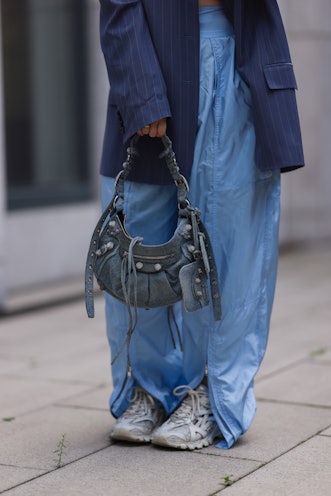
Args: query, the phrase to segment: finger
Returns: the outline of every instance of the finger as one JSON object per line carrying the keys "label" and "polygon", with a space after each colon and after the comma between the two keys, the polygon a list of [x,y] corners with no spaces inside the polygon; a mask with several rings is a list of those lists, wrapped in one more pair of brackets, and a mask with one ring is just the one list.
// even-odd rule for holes
{"label": "finger", "polygon": [[141,130],[143,135],[147,135],[151,132],[150,131],[151,126],[149,125],[144,126]]}
{"label": "finger", "polygon": [[158,122],[157,133],[157,137],[163,137],[166,133],[167,126],[167,122],[166,119],[162,119]]}
{"label": "finger", "polygon": [[157,130],[158,122],[156,122],[152,123],[149,127],[149,133],[148,133],[151,138],[153,138],[157,136]]}

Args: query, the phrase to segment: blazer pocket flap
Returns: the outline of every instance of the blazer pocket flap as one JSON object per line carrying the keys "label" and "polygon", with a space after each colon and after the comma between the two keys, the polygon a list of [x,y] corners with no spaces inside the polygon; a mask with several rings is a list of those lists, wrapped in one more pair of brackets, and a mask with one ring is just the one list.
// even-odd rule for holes
{"label": "blazer pocket flap", "polygon": [[293,68],[293,65],[290,63],[278,63],[264,66],[264,73],[267,84],[269,88],[273,90],[280,89],[297,89],[297,86]]}

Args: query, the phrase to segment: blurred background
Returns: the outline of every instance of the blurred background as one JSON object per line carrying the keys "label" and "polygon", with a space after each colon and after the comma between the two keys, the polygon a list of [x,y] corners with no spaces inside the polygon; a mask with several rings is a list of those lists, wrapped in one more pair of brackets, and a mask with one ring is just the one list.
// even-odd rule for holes
{"label": "blurred background", "polygon": [[[5,313],[62,300],[67,300],[82,295],[85,259],[91,232],[99,214],[98,185],[98,172],[104,128],[108,82],[99,42],[98,22],[99,0],[0,0],[0,285],[0,310]],[[301,120],[307,168],[282,176],[282,214],[280,238],[281,248],[292,247],[300,249],[316,244],[331,243],[331,63],[331,1],[280,0],[279,4],[287,32],[299,89],[297,96]]]}

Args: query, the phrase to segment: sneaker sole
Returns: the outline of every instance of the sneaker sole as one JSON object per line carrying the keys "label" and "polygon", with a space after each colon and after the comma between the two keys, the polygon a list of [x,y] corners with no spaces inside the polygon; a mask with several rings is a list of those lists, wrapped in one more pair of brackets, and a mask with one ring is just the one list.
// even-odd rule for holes
{"label": "sneaker sole", "polygon": [[212,433],[208,436],[202,439],[196,441],[188,442],[172,442],[164,436],[160,435],[161,436],[155,435],[153,436],[151,442],[156,445],[160,446],[167,447],[184,450],[188,450],[201,449],[209,446],[214,443],[214,440],[221,437],[218,429],[216,433]]}
{"label": "sneaker sole", "polygon": [[147,443],[151,442],[151,435],[133,435],[135,434],[129,432],[124,429],[116,429],[116,431],[112,432],[109,435],[110,440],[123,441],[138,443]]}

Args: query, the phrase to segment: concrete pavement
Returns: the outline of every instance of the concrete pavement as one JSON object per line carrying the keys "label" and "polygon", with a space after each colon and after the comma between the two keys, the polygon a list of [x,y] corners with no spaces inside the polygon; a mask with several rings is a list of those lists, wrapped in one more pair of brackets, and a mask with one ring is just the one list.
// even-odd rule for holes
{"label": "concrete pavement", "polygon": [[322,245],[301,251],[287,252],[281,256],[277,291],[268,350],[256,382],[258,410],[252,427],[231,450],[225,451],[210,447],[194,453],[166,450],[148,445],[142,446],[109,443],[107,433],[113,419],[109,416],[107,402],[111,390],[108,349],[104,329],[103,303],[101,297],[96,300],[96,319],[87,319],[81,301],[0,319],[0,492],[9,496],[76,495],[140,496],[171,495],[208,496],[222,494],[246,496],[301,495],[327,496],[331,491],[331,245]]}

